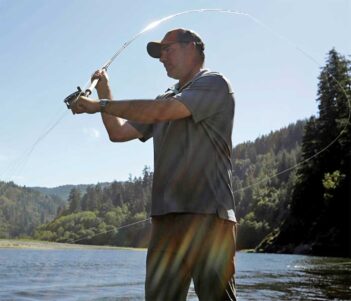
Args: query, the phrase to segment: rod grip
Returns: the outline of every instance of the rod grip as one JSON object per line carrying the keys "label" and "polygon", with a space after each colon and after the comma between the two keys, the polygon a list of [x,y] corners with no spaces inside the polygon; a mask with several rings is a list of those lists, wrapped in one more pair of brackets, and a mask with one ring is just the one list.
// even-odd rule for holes
{"label": "rod grip", "polygon": [[93,90],[97,84],[99,80],[98,78],[97,78],[93,80],[88,88],[86,89],[84,94],[86,95],[84,96],[88,96],[87,97],[91,95]]}

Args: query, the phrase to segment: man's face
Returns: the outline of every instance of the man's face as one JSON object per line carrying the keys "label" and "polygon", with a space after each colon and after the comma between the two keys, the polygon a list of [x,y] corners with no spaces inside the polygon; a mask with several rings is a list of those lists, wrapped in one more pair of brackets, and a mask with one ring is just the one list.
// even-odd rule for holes
{"label": "man's face", "polygon": [[162,41],[161,54],[160,60],[163,64],[166,70],[169,77],[176,79],[181,79],[187,74],[188,74],[192,67],[193,57],[193,53],[191,43],[182,43],[176,42],[177,38],[173,32],[165,37]]}

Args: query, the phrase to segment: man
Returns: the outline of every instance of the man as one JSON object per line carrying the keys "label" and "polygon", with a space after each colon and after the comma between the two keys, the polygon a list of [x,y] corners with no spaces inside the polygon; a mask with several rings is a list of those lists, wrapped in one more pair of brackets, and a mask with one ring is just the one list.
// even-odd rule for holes
{"label": "man", "polygon": [[184,29],[176,29],[167,33],[161,42],[151,42],[146,46],[150,57],[158,58],[163,64],[169,77],[176,79],[178,83],[154,100],[140,100],[118,101],[113,100],[106,71],[97,71],[92,78],[100,78],[97,87],[99,102],[82,96],[73,107],[73,113],[93,113],[102,112],[103,121],[111,140],[116,142],[127,141],[138,138],[143,141],[153,137],[154,147],[154,172],[151,215],[152,219],[152,232],[148,252],[145,290],[146,300],[186,300],[187,292],[192,278],[199,300],[236,300],[234,276],[235,272],[235,262],[236,224],[232,186],[232,147],[231,138],[234,114],[234,97],[228,81],[220,74],[203,69],[204,59],[204,45],[200,37],[194,32]]}

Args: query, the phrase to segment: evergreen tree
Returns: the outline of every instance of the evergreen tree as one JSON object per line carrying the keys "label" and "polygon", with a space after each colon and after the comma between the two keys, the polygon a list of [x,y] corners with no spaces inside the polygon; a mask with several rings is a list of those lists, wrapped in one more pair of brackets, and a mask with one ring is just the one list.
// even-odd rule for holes
{"label": "evergreen tree", "polygon": [[78,212],[81,208],[81,193],[79,189],[75,188],[73,188],[70,193],[69,196],[68,200],[69,206],[69,212],[71,213]]}
{"label": "evergreen tree", "polygon": [[265,251],[284,250],[288,252],[301,251],[304,245],[304,252],[320,255],[351,256],[350,242],[351,238],[350,233],[351,226],[350,221],[351,153],[350,107],[351,91],[350,62],[333,49],[328,54],[326,66],[322,69],[319,79],[318,92],[319,116],[311,118],[306,125],[302,146],[303,166],[298,170],[297,179],[292,196],[291,213],[282,227],[279,235],[276,236],[271,244],[265,247]]}

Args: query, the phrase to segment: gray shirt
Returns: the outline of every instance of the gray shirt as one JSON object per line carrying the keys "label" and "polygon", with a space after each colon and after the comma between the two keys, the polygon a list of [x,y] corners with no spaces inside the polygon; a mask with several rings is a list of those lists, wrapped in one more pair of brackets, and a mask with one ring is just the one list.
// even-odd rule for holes
{"label": "gray shirt", "polygon": [[202,70],[189,82],[179,90],[177,85],[156,98],[165,101],[170,97],[174,97],[188,108],[192,115],[186,118],[171,121],[152,124],[143,124],[135,122],[130,122],[144,137],[140,140],[145,141],[153,136],[154,150],[154,168],[151,215],[155,216],[171,213],[185,213],[216,214],[221,218],[236,221],[234,210],[234,201],[232,185],[232,144],[231,139],[235,104],[232,90],[228,81],[219,73]]}

